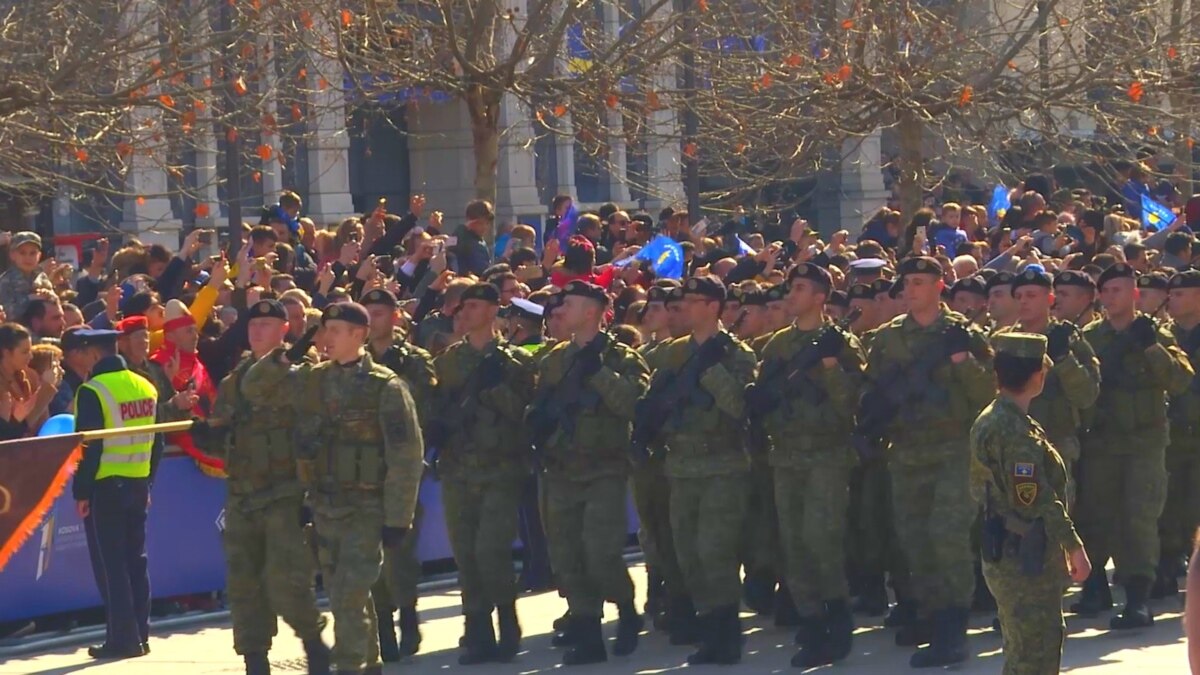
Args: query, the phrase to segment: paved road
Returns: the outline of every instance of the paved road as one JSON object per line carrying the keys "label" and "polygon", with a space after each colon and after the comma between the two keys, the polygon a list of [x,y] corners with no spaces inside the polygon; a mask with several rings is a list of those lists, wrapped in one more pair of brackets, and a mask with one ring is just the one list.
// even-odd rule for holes
{"label": "paved road", "polygon": [[[213,625],[153,635],[152,655],[136,660],[103,664],[90,661],[82,647],[0,661],[0,674],[57,675],[86,671],[87,675],[121,675],[241,673],[241,660],[233,653],[228,625]],[[1152,629],[1118,634],[1107,630],[1107,616],[1089,620],[1068,618],[1069,637],[1064,664],[1066,671],[1088,675],[1141,673],[1146,674],[1186,673],[1187,661],[1181,626],[1181,601],[1157,602],[1159,620]],[[421,654],[400,664],[389,664],[384,673],[414,675],[441,673],[457,668],[455,648],[462,628],[457,591],[425,595],[421,600],[424,640]],[[514,663],[477,666],[468,671],[492,675],[525,675],[559,669],[560,653],[549,645],[550,622],[566,608],[554,592],[523,597],[518,605],[526,635],[525,650]],[[706,667],[708,671],[734,674],[799,672],[787,665],[794,650],[790,634],[744,614],[743,621],[748,637],[746,654],[740,666],[728,668]],[[876,625],[864,625],[857,631],[853,655],[839,666],[811,671],[874,674],[914,672],[907,667],[908,650],[893,647],[891,633]],[[662,636],[652,632],[643,635],[641,646],[633,656],[575,670],[581,673],[655,673],[685,667],[686,648],[671,647]],[[970,643],[976,658],[950,670],[966,674],[1000,673],[1000,639],[990,631],[990,617],[975,615]],[[284,624],[271,655],[275,674],[304,672],[301,645]],[[640,565],[631,569],[640,594],[644,589],[644,569]],[[611,637],[615,624],[615,611],[610,605],[605,632]]]}

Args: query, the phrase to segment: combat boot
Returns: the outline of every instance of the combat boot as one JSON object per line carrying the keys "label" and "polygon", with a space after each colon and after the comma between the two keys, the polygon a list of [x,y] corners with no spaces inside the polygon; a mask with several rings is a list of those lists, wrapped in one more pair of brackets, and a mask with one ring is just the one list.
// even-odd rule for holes
{"label": "combat boot", "polygon": [[647,569],[647,597],[644,607],[644,613],[652,617],[657,615],[664,611],[666,603],[666,594],[665,581],[662,576],[653,568]]}
{"label": "combat boot", "polygon": [[383,662],[395,662],[400,660],[400,655],[394,621],[391,612],[377,606],[376,610],[380,657]]}
{"label": "combat boot", "polygon": [[329,647],[318,637],[313,639],[303,641],[303,647],[306,655],[307,671],[308,675],[329,675],[331,667],[331,652]]}
{"label": "combat boot", "polygon": [[888,628],[899,628],[905,626],[918,620],[918,610],[916,601],[897,595],[897,604],[891,608],[884,620],[884,626]]}
{"label": "combat boot", "polygon": [[757,615],[762,616],[770,615],[774,611],[775,603],[776,580],[772,574],[768,573],[747,571],[742,586],[742,595],[744,604]]}
{"label": "combat boot", "polygon": [[1083,584],[1079,601],[1071,604],[1069,608],[1072,613],[1084,616],[1094,616],[1113,607],[1111,592],[1106,571],[1101,567],[1096,567]]}
{"label": "combat boot", "polygon": [[574,644],[564,652],[562,662],[563,666],[585,665],[607,661],[607,654],[602,633],[600,617],[572,616],[570,630],[574,637]]}
{"label": "combat boot", "polygon": [[934,633],[929,647],[919,649],[910,659],[910,666],[914,668],[925,668],[945,666],[964,661],[968,658],[967,643],[967,625],[970,611],[965,608],[947,608],[936,612],[934,619]]}
{"label": "combat boot", "polygon": [[1109,627],[1114,630],[1123,630],[1150,627],[1154,622],[1154,616],[1146,602],[1151,582],[1147,577],[1136,576],[1131,578],[1125,585],[1126,593],[1126,605],[1120,614],[1111,618]]}
{"label": "combat boot", "polygon": [[854,621],[853,616],[845,599],[825,601],[825,621],[828,631],[828,647],[832,661],[836,662],[845,659],[851,652],[854,627]]}
{"label": "combat boot", "polygon": [[801,647],[790,661],[792,666],[805,669],[812,668],[833,663],[830,647],[828,629],[825,616],[816,616],[802,617],[799,629],[796,636],[796,643]]}
{"label": "combat boot", "polygon": [[569,608],[562,616],[555,618],[552,624],[553,631],[562,632],[567,630],[571,623],[570,619],[571,615]]}
{"label": "combat boot", "polygon": [[741,627],[737,605],[719,608],[707,613],[700,618],[701,643],[698,649],[686,658],[688,665],[702,665],[709,664],[728,665],[739,663],[741,656]]}
{"label": "combat boot", "polygon": [[419,618],[415,604],[399,609],[399,619],[400,637],[398,648],[401,656],[408,656],[415,655],[419,650],[422,639],[420,629]]}
{"label": "combat boot", "polygon": [[912,647],[927,644],[931,641],[934,631],[932,621],[928,618],[920,616],[920,612],[915,602],[911,606],[913,614],[911,619],[900,626],[895,635],[895,645],[903,647]]}
{"label": "combat boot", "polygon": [[632,602],[618,606],[619,616],[615,641],[613,647],[613,655],[618,656],[627,656],[631,654],[637,649],[640,633],[644,627],[644,619],[637,613],[635,605]]}
{"label": "combat boot", "polygon": [[266,652],[252,652],[243,655],[246,675],[270,675],[271,671],[270,663]]}
{"label": "combat boot", "polygon": [[516,610],[515,603],[508,603],[497,607],[499,630],[499,639],[497,653],[497,660],[501,662],[509,662],[520,652],[522,633]]}
{"label": "combat boot", "polygon": [[774,599],[774,612],[773,621],[775,626],[789,628],[799,626],[801,618],[786,583],[780,583]]}
{"label": "combat boot", "polygon": [[552,646],[559,647],[569,647],[575,644],[577,623],[572,615],[569,611],[561,617],[555,619],[553,626],[555,631],[551,639]]}
{"label": "combat boot", "polygon": [[490,612],[484,613],[480,612],[465,615],[465,635],[462,647],[463,651],[458,658],[458,664],[463,665],[473,665],[497,660],[497,645]]}
{"label": "combat boot", "polygon": [[684,595],[672,598],[670,606],[669,640],[671,645],[680,646],[694,644],[698,641],[700,629],[694,606],[689,596]]}
{"label": "combat boot", "polygon": [[1150,592],[1150,599],[1157,600],[1176,596],[1179,592],[1178,579],[1177,561],[1168,556],[1162,556],[1156,569],[1156,576]]}
{"label": "combat boot", "polygon": [[853,605],[853,611],[873,617],[882,616],[888,609],[888,597],[884,575],[880,574],[876,575],[864,575],[860,580],[860,592]]}

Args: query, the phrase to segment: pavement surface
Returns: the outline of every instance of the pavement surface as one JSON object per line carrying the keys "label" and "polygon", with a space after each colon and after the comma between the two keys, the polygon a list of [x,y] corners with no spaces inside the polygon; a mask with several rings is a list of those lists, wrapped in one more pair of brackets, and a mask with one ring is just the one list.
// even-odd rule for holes
{"label": "pavement surface", "polygon": [[[423,636],[421,653],[403,662],[385,665],[384,673],[418,675],[456,671],[506,675],[527,675],[565,669],[560,666],[561,652],[550,646],[551,622],[565,611],[565,602],[553,592],[523,596],[517,605],[525,632],[524,650],[512,664],[490,664],[465,668],[456,665],[457,642],[462,630],[457,590],[424,594],[420,601]],[[152,653],[144,658],[115,662],[96,662],[89,659],[84,645],[0,660],[0,675],[57,675],[82,672],[92,675],[206,674],[243,672],[240,658],[234,654],[228,623],[212,623],[193,627],[152,632]],[[1176,599],[1155,602],[1158,622],[1150,629],[1118,633],[1108,630],[1109,613],[1090,620],[1067,616],[1069,634],[1063,664],[1064,672],[1092,675],[1140,673],[1146,675],[1188,672],[1186,647],[1182,634],[1182,595]],[[690,669],[732,674],[800,672],[788,665],[793,652],[792,631],[774,628],[770,622],[743,612],[743,626],[748,638],[742,663],[731,667],[710,666]],[[913,672],[907,665],[910,649],[894,647],[892,632],[881,627],[878,620],[859,616],[853,654],[841,664],[807,672],[882,674]],[[663,635],[647,630],[636,653],[626,658],[613,657],[605,664],[575,668],[570,673],[658,673],[684,668],[688,648],[670,646]],[[974,614],[970,642],[974,656],[966,662],[945,670],[966,674],[997,674],[1002,668],[1001,638],[990,630],[990,616]],[[274,674],[305,673],[302,646],[283,622],[271,654]],[[645,587],[644,567],[635,564],[631,570],[640,599]],[[607,606],[605,633],[611,641],[615,628],[615,607]]]}

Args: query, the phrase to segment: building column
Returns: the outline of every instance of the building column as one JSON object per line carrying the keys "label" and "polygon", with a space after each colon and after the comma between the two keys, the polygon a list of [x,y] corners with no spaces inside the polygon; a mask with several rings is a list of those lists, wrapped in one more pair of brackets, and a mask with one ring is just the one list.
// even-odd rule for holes
{"label": "building column", "polygon": [[[197,119],[193,129],[191,139],[195,157],[194,173],[195,179],[195,198],[197,210],[202,205],[206,205],[208,216],[196,216],[195,223],[196,228],[220,229],[224,220],[221,214],[219,192],[220,174],[218,170],[219,157],[212,115],[213,97],[204,85],[205,78],[217,81],[215,70],[211,68],[192,73],[190,83],[197,89],[196,100],[202,104],[195,111]],[[192,30],[201,38],[206,39],[211,30],[206,13],[197,11]]]}
{"label": "building column", "polygon": [[843,228],[854,235],[861,231],[862,224],[887,203],[889,194],[884,187],[881,166],[881,149],[880,130],[876,129],[869,134],[860,138],[843,141],[840,152],[834,150],[828,158],[827,167],[818,174],[818,189],[817,226],[824,238]]}
{"label": "building column", "polygon": [[[157,108],[146,106],[132,108],[129,114],[128,122],[133,152],[127,160],[121,229],[146,244],[162,243],[172,250],[178,246],[182,224],[174,215],[168,194],[169,190],[166,173],[163,168],[168,150],[165,140],[154,141],[155,133],[162,139],[163,119]],[[125,17],[127,28],[135,28],[149,36],[158,30],[158,22],[152,19],[154,10],[148,0],[137,0],[130,5]],[[131,68],[139,68],[145,64],[129,64]]]}
{"label": "building column", "polygon": [[[677,204],[686,204],[686,197],[682,177],[681,124],[675,110],[668,105],[666,101],[662,101],[657,110],[650,110],[647,102],[647,186],[649,195],[643,206],[653,215],[661,208]],[[662,67],[654,71],[650,90],[660,96],[661,92],[679,90],[674,63],[664,63]],[[661,20],[669,20],[673,7],[668,3],[658,10]]]}
{"label": "building column", "polygon": [[[282,178],[281,150],[282,146],[279,134],[277,117],[278,107],[277,100],[273,96],[264,99],[261,114],[262,119],[276,119],[276,124],[272,125],[263,123],[261,134],[261,143],[273,149],[270,160],[262,161],[261,172],[261,180],[264,204],[273,204],[278,202],[279,196],[283,189]],[[257,56],[260,75],[261,91],[266,92],[276,92],[277,76],[273,54],[275,47],[272,33],[268,30],[257,37]]]}
{"label": "building column", "polygon": [[575,139],[573,122],[570,112],[553,121],[552,133],[556,163],[556,189],[555,194],[566,194],[572,197],[572,201],[578,201],[578,196],[575,180],[575,163],[574,159]]}
{"label": "building column", "polygon": [[[623,118],[620,111],[606,109],[605,116],[608,129],[609,200],[618,204],[625,204],[631,200],[627,176],[627,146],[623,126]],[[620,36],[620,13],[616,3],[603,3],[605,34],[615,42]],[[615,86],[620,87],[619,81]]]}
{"label": "building column", "polygon": [[[536,179],[533,131],[529,112],[517,98],[510,94],[505,94],[501,100],[499,120],[500,129],[508,130],[501,135],[497,169],[497,184],[495,209],[498,222],[540,220],[547,210],[539,198]],[[497,35],[498,49],[501,54],[509,53],[513,46],[513,34],[505,29],[499,29]],[[525,0],[517,0],[509,6],[521,22],[527,14]]]}
{"label": "building column", "polygon": [[335,223],[355,214],[349,187],[348,155],[349,141],[346,128],[345,101],[342,90],[344,79],[340,63],[312,52],[308,74],[309,133],[308,150],[309,196],[306,214],[318,223]]}

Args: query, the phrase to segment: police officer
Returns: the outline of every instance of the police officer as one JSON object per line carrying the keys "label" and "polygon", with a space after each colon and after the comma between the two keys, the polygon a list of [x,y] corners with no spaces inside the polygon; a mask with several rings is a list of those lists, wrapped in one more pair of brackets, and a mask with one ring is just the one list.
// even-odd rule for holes
{"label": "police officer", "polygon": [[381,572],[382,548],[400,547],[413,520],[422,468],[422,436],[416,408],[406,384],[389,369],[376,364],[364,348],[371,317],[361,304],[349,302],[331,305],[324,310],[320,324],[330,360],[289,369],[283,361],[292,360],[278,351],[258,361],[246,372],[242,389],[249,400],[270,400],[287,391],[292,394],[287,403],[296,419],[297,472],[308,489],[317,535],[319,560],[335,623],[333,661],[338,673],[380,674],[376,621],[370,590]]}
{"label": "police officer", "polygon": [[1079,583],[1089,575],[1091,564],[1068,513],[1068,469],[1039,424],[1029,413],[1032,401],[1039,396],[1051,369],[1046,355],[1047,339],[1039,334],[1010,332],[994,336],[992,343],[996,351],[993,367],[1000,387],[998,397],[980,414],[971,429],[971,491],[985,506],[983,575],[996,600],[1002,633],[1005,675],[1058,673],[1065,635],[1061,602],[1069,577]]}
{"label": "police officer", "polygon": [[[276,628],[276,614],[290,625],[303,642],[310,674],[329,673],[330,652],[321,639],[322,623],[313,588],[314,571],[299,519],[305,494],[297,475],[291,416],[286,412],[286,397],[247,398],[241,380],[254,363],[282,346],[288,331],[287,312],[277,300],[261,300],[248,309],[247,334],[251,351],[220,384],[210,419],[196,422],[192,430],[194,439],[206,451],[225,460],[228,491],[223,535],[228,573],[227,591],[232,619],[235,652],[244,657],[247,675],[267,675],[270,671],[268,653]],[[222,429],[230,431],[227,437],[218,433]]]}
{"label": "police officer", "polygon": [[[465,336],[435,359],[436,382],[435,405],[440,414],[434,425],[438,448],[437,469],[441,479],[447,531],[459,573],[466,632],[459,664],[464,665],[511,660],[520,650],[521,631],[515,607],[517,591],[512,568],[511,545],[517,534],[518,506],[528,471],[528,442],[521,422],[532,394],[534,374],[531,357],[523,350],[511,346],[494,331],[500,293],[492,284],[478,283],[466,289],[454,318],[456,333]],[[498,644],[491,616],[496,609],[500,635]]]}
{"label": "police officer", "polygon": [[[629,434],[635,403],[644,391],[650,375],[638,353],[600,330],[608,298],[603,288],[583,281],[572,281],[563,288],[563,309],[574,339],[554,345],[539,363],[538,394],[529,412],[531,424],[555,429],[539,449],[543,455],[546,516],[552,562],[570,607],[567,635],[572,646],[563,655],[563,665],[577,665],[607,660],[600,624],[604,599],[615,599],[620,614],[613,654],[625,656],[635,650],[643,622],[634,605],[634,590],[621,555],[627,533],[626,504]],[[576,399],[576,404],[554,410],[554,401]]]}
{"label": "police officer", "polygon": [[119,659],[142,656],[148,652],[150,592],[145,543],[145,530],[150,488],[164,448],[160,434],[137,433],[137,428],[156,423],[157,391],[152,383],[128,369],[123,358],[117,354],[117,331],[89,329],[73,330],[71,339],[83,342],[71,348],[82,347],[91,365],[89,379],[77,388],[75,401],[76,431],[127,429],[129,434],[88,442],[77,470],[72,489],[79,516],[90,523],[88,542],[97,578],[102,581],[101,594],[106,608],[106,638],[104,644],[88,649],[90,657],[98,659]]}
{"label": "police officer", "polygon": [[[1162,541],[1159,568],[1159,596],[1174,595],[1178,590],[1178,576],[1183,573],[1182,560],[1189,550],[1193,535],[1200,523],[1200,476],[1200,376],[1193,376],[1190,386],[1182,393],[1172,396],[1169,403],[1170,439],[1166,453],[1166,465],[1168,476],[1167,497],[1160,523]],[[1177,273],[1169,282],[1169,312],[1172,318],[1170,329],[1177,342],[1188,356],[1194,371],[1200,372],[1200,269]]]}
{"label": "police officer", "polygon": [[[739,662],[741,655],[741,628],[738,613],[740,598],[737,545],[744,522],[750,487],[749,461],[741,438],[745,413],[744,389],[755,377],[756,360],[751,349],[722,330],[719,322],[726,289],[716,277],[692,277],[684,284],[682,304],[692,336],[676,339],[659,347],[661,368],[654,375],[660,386],[670,378],[688,377],[689,397],[672,410],[662,437],[667,447],[666,472],[670,486],[670,511],[672,536],[684,577],[698,616],[699,648],[687,658],[690,665]],[[656,393],[654,383],[646,398],[652,401]]]}
{"label": "police officer", "polygon": [[793,666],[809,668],[842,660],[850,653],[853,626],[845,569],[845,537],[851,467],[858,463],[849,441],[865,360],[857,338],[831,322],[821,311],[833,284],[829,271],[810,263],[800,263],[788,273],[790,313],[796,317],[792,325],[772,335],[762,352],[763,364],[754,387],[747,392],[747,405],[763,413],[770,440],[770,459],[787,582],[800,617],[800,650],[791,661]]}
{"label": "police officer", "polygon": [[1079,609],[1088,614],[1105,608],[1103,566],[1110,556],[1115,559],[1117,579],[1126,588],[1126,607],[1109,622],[1113,629],[1141,628],[1153,624],[1153,616],[1146,603],[1160,553],[1157,527],[1166,496],[1165,450],[1168,443],[1167,395],[1178,395],[1187,390],[1194,372],[1185,354],[1179,349],[1173,336],[1150,316],[1137,312],[1135,272],[1127,263],[1116,263],[1102,273],[1097,284],[1107,317],[1093,322],[1082,331],[1100,360],[1102,381],[1091,424],[1081,441],[1084,475],[1079,493],[1077,522],[1099,579],[1085,586]]}
{"label": "police officer", "polygon": [[[378,624],[381,659],[385,662],[397,661],[400,657],[417,653],[421,642],[417,604],[417,587],[421,574],[421,564],[416,550],[423,513],[418,499],[412,527],[406,534],[398,547],[384,549],[382,573],[372,590]],[[424,427],[430,417],[433,391],[436,381],[431,355],[427,351],[409,343],[397,327],[398,301],[387,289],[374,289],[363,295],[362,303],[369,313],[371,326],[366,349],[376,363],[388,368],[405,382],[417,408],[419,423]],[[398,607],[400,636],[398,641],[392,615]]]}
{"label": "police officer", "polygon": [[883,400],[892,402],[882,433],[888,440],[888,467],[892,480],[894,524],[910,570],[918,619],[900,629],[896,637],[897,645],[913,646],[929,642],[931,647],[915,653],[909,663],[914,667],[931,667],[963,661],[967,656],[966,628],[974,583],[970,534],[977,510],[968,490],[968,437],[970,424],[992,396],[991,354],[984,335],[963,316],[947,309],[939,301],[944,282],[940,264],[931,257],[910,257],[898,266],[909,311],[880,327],[871,342],[867,373],[868,384],[858,424],[876,414]]}

